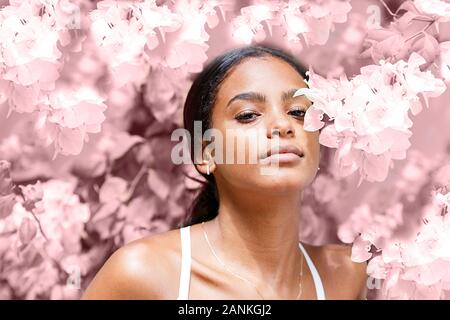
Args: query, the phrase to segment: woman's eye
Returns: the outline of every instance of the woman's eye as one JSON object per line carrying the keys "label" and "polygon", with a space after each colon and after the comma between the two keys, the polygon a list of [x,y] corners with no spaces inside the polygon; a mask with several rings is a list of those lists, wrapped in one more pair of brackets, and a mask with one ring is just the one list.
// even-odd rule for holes
{"label": "woman's eye", "polygon": [[290,113],[294,113],[293,114],[298,117],[302,117],[303,118],[305,116],[306,112],[306,110],[302,109],[293,109],[295,110],[291,110]]}
{"label": "woman's eye", "polygon": [[248,122],[254,119],[259,114],[252,112],[244,112],[246,113],[242,113],[236,116],[235,119],[241,122]]}

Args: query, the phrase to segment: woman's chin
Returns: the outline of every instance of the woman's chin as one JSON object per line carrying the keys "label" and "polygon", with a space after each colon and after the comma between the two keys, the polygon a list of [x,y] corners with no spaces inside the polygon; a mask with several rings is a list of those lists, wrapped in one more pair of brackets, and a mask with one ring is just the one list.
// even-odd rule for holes
{"label": "woman's chin", "polygon": [[314,176],[306,172],[304,168],[300,169],[295,167],[281,167],[268,170],[268,168],[260,168],[260,175],[261,185],[274,189],[295,190],[303,189],[313,181]]}
{"label": "woman's chin", "polygon": [[275,174],[277,175],[272,175],[262,176],[262,180],[259,184],[260,188],[268,190],[272,192],[296,192],[301,190],[305,187],[306,183],[306,179],[303,178],[299,175],[293,175]]}

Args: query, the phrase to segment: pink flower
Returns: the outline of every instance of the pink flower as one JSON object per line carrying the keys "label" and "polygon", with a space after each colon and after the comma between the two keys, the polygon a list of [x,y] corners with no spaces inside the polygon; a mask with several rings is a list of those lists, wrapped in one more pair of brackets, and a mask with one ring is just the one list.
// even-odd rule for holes
{"label": "pink flower", "polygon": [[430,16],[434,18],[438,18],[442,22],[446,22],[450,21],[450,3],[440,0],[414,0],[414,4],[417,9],[422,13]]}
{"label": "pink flower", "polygon": [[381,60],[385,60],[394,63],[400,60],[407,60],[412,53],[416,53],[420,55],[425,59],[427,68],[431,66],[435,63],[439,53],[439,32],[440,28],[439,23],[448,21],[450,17],[446,8],[450,8],[450,4],[439,0],[434,1],[420,0],[416,1],[404,1],[397,10],[395,20],[385,28],[373,29],[369,30],[367,36],[365,43],[367,49],[362,55],[371,57],[376,64]]}
{"label": "pink flower", "polygon": [[3,7],[0,13],[0,69],[1,73],[0,82],[0,103],[7,100],[10,108],[7,116],[14,110],[20,113],[26,112],[30,113],[39,110],[39,105],[49,92],[55,89],[56,82],[59,78],[63,63],[62,49],[71,43],[71,38],[67,37],[69,28],[77,27],[69,23],[68,19],[77,18],[72,15],[80,13],[68,10],[80,8],[69,0],[55,1],[25,0],[27,1],[10,1],[10,5]]}
{"label": "pink flower", "polygon": [[440,96],[446,89],[444,82],[440,79],[435,77],[430,71],[421,71],[420,66],[427,62],[420,55],[413,52],[410,57],[407,64],[402,71],[403,71],[406,83],[407,94],[412,96],[420,94],[419,93],[423,95],[425,99],[428,108],[428,98]]}
{"label": "pink flower", "polygon": [[321,128],[326,124],[322,121],[324,113],[333,121],[330,125],[322,130],[319,139],[320,143],[333,148],[338,148],[335,156],[340,176],[345,177],[358,170],[361,178],[359,184],[364,179],[371,181],[382,181],[386,179],[393,159],[403,159],[410,145],[409,140],[412,132],[408,129],[413,125],[408,115],[409,109],[416,115],[420,110],[418,103],[419,99],[418,94],[422,95],[427,104],[428,97],[435,97],[440,95],[445,91],[445,86],[442,80],[437,78],[429,71],[421,71],[420,66],[426,62],[419,54],[412,53],[407,63],[401,60],[393,64],[383,61],[378,65],[371,65],[361,68],[361,73],[349,81],[344,76],[339,79],[325,79],[310,71],[309,87],[300,89],[294,95],[304,95],[314,103],[306,112],[304,128],[309,131],[315,131]]}
{"label": "pink flower", "polygon": [[[279,24],[277,12],[280,10],[280,3],[277,1],[261,1],[257,4],[248,6],[240,9],[240,15],[234,18],[232,22],[233,28],[232,37],[239,41],[249,45],[253,38],[258,41],[262,41],[265,39],[266,35],[263,29],[262,21],[270,21],[267,25]],[[272,30],[270,26],[268,30]]]}
{"label": "pink flower", "polygon": [[44,61],[56,61],[61,57],[61,53],[57,47],[59,36],[58,32],[52,28],[52,26],[47,24],[38,16],[29,15],[33,13],[25,11],[17,11],[23,8],[7,7],[1,10],[5,18],[0,29],[0,44],[3,48],[3,57],[4,61],[7,66],[15,66],[27,64],[37,59],[41,59]]}
{"label": "pink flower", "polygon": [[369,245],[378,242],[377,248],[382,252],[369,262],[367,273],[376,279],[385,279],[380,296],[388,298],[439,299],[444,295],[450,283],[449,263],[450,253],[450,218],[448,214],[441,215],[439,200],[432,198],[430,203],[424,209],[423,224],[421,224],[415,233],[408,237],[396,238],[388,233],[384,234],[385,241],[376,238],[378,233],[369,231],[382,226],[388,226],[392,231],[397,226],[399,221],[395,217],[401,217],[400,207],[390,209],[392,213],[388,214],[395,220],[381,220],[376,218],[381,216],[375,216],[374,221],[366,223],[370,226],[359,225],[360,230],[366,229],[362,234],[359,241],[355,241],[354,248],[354,259],[361,260],[368,257],[368,251]]}
{"label": "pink flower", "polygon": [[367,261],[372,255],[373,254],[369,252],[371,249],[371,244],[368,240],[364,240],[360,237],[356,238],[356,239],[353,244],[351,257],[352,261],[358,262],[359,263]]}
{"label": "pink flower", "polygon": [[290,1],[284,5],[283,12],[283,16],[286,26],[288,40],[292,41],[298,39],[298,35],[302,35],[307,45],[313,45],[315,44],[322,45],[326,43],[329,37],[329,33],[334,30],[334,23],[343,23],[347,21],[347,15],[351,9],[351,4],[347,1],[338,1],[334,0],[318,1],[313,1],[298,0],[294,1]]}
{"label": "pink flower", "polygon": [[166,5],[158,7],[154,1],[138,2],[131,3],[111,1],[107,1],[101,1],[97,3],[97,9],[90,13],[91,21],[91,30],[97,44],[101,50],[103,57],[108,63],[113,73],[116,87],[121,87],[130,81],[142,83],[148,73],[148,68],[149,62],[145,49],[153,50],[160,44],[155,30],[158,29],[161,33],[164,40],[164,30],[172,32],[176,30],[180,27],[182,21],[179,15],[169,10]]}
{"label": "pink flower", "polygon": [[437,193],[436,198],[436,199],[444,205],[450,208],[450,192],[446,194],[445,195],[441,193]]}
{"label": "pink flower", "polygon": [[[74,194],[76,182],[50,180],[35,186],[31,185],[24,186],[24,201],[19,201],[14,207],[12,214],[0,223],[1,231],[19,230],[8,238],[8,250],[2,253],[2,267],[11,270],[2,277],[17,295],[30,299],[44,296],[50,293],[52,287],[65,276],[65,272],[60,271],[77,262],[73,260],[69,261],[67,256],[78,256],[81,252],[81,239],[84,235],[86,222],[90,219],[90,211],[87,205],[80,203],[80,198]],[[41,198],[34,207],[27,208],[26,202],[36,198]],[[61,270],[56,264],[61,263]],[[1,242],[5,240],[4,235]]]}
{"label": "pink flower", "polygon": [[351,9],[351,4],[347,1],[328,0],[322,1],[315,1],[297,0],[285,2],[281,1],[267,1],[261,0],[252,5],[241,8],[241,14],[233,19],[233,37],[239,41],[248,44],[253,40],[260,42],[264,40],[266,36],[262,23],[265,22],[271,34],[272,26],[283,26],[286,31],[286,39],[290,42],[300,43],[300,35],[305,41],[307,45],[322,45],[326,43],[329,37],[329,33],[334,30],[334,23],[344,23],[347,19],[347,15]]}
{"label": "pink flower", "polygon": [[367,269],[367,274],[376,279],[385,279],[387,274],[388,274],[388,270],[391,265],[385,264],[381,255],[378,255],[374,257],[368,262]]}
{"label": "pink flower", "polygon": [[105,119],[103,112],[107,109],[103,102],[104,100],[98,96],[96,92],[87,88],[80,88],[79,90],[72,92],[62,89],[52,92],[48,98],[47,105],[42,111],[39,116],[38,125],[42,131],[41,135],[48,143],[55,142],[55,151],[54,158],[59,153],[66,154],[79,154],[83,148],[84,141],[88,141],[88,133],[96,133],[100,132],[101,124]]}

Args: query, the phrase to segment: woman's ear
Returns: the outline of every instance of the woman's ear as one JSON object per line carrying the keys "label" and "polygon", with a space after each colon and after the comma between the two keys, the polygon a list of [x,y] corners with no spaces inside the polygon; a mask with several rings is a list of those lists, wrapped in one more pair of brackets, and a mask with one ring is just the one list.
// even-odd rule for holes
{"label": "woman's ear", "polygon": [[197,164],[196,165],[199,171],[204,174],[208,175],[212,173],[215,169],[216,165],[210,153],[205,151],[204,153],[203,151],[203,157],[201,163]]}

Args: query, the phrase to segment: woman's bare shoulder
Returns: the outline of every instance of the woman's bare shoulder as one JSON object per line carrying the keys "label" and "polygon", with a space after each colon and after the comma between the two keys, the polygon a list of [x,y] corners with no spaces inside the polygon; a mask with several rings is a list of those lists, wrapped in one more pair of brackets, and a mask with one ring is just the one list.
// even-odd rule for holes
{"label": "woman's bare shoulder", "polygon": [[325,244],[327,245],[315,246],[307,245],[307,250],[312,253],[312,258],[318,265],[319,271],[322,270],[324,277],[329,278],[329,286],[331,285],[331,291],[339,293],[345,293],[347,297],[352,297],[355,299],[364,299],[366,294],[367,272],[367,262],[360,263],[356,262],[351,259],[352,246],[345,244]]}
{"label": "woman's bare shoulder", "polygon": [[165,299],[176,294],[173,280],[178,278],[179,272],[178,268],[180,249],[178,228],[132,241],[116,250],[108,259],[97,273],[83,294],[82,299]]}

